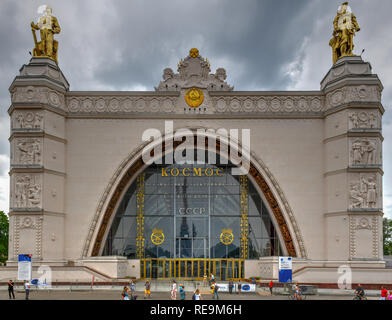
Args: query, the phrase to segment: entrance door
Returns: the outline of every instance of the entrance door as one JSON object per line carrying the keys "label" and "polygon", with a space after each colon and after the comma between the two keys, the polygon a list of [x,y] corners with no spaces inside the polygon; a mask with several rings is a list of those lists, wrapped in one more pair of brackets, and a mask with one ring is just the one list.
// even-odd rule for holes
{"label": "entrance door", "polygon": [[176,257],[180,259],[203,259],[207,258],[208,252],[208,242],[207,238],[189,238],[177,237],[176,242]]}

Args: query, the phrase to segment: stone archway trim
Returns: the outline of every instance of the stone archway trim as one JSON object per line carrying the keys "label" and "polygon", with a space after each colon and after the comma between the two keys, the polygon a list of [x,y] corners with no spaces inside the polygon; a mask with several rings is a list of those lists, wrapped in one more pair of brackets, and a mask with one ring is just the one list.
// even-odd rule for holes
{"label": "stone archway trim", "polygon": [[[299,253],[296,249],[291,235],[290,230],[279,204],[271,189],[261,173],[251,162],[249,174],[254,180],[262,191],[275,218],[283,238],[286,249],[288,254],[293,257],[306,257],[306,254],[302,239],[300,235],[294,219],[294,232],[296,235],[296,239],[299,244]],[[137,159],[126,171],[122,176],[113,193],[106,207],[105,212],[99,226],[92,249],[91,256],[95,256],[99,255],[104,239],[105,234],[109,227],[109,223],[116,207],[124,190],[135,176],[145,165],[140,154]],[[95,228],[98,223],[98,217],[96,216],[89,231],[89,235],[84,248],[83,256],[87,256]],[[123,169],[126,163],[141,150],[145,146],[141,146],[134,151],[130,157],[123,161],[121,168]],[[111,187],[120,174],[122,170],[117,170],[115,177],[113,177]],[[96,214],[102,211],[103,203],[102,198],[100,207]],[[109,194],[108,189],[103,196],[107,198]],[[180,141],[174,143],[174,147],[182,142]],[[286,200],[284,201],[285,207],[289,206]],[[291,223],[294,217],[291,213],[290,217]],[[165,145],[163,143],[162,150],[164,154]],[[220,144],[220,141],[217,141],[217,148]],[[279,193],[280,197],[284,194]],[[289,208],[284,208],[288,211]]]}

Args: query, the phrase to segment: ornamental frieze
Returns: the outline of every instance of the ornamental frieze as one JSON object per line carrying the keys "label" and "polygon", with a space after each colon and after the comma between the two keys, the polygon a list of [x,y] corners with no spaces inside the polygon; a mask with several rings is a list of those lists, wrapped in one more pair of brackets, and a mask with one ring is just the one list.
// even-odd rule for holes
{"label": "ornamental frieze", "polygon": [[326,94],[326,110],[345,104],[352,102],[381,102],[381,92],[378,86],[370,86],[363,85],[359,86],[348,86],[335,90],[331,92]]}
{"label": "ornamental frieze", "polygon": [[57,108],[64,109],[64,95],[58,92],[45,87],[28,86],[26,87],[15,87],[12,92],[11,96],[11,100],[13,104],[22,103],[40,103],[49,105]]}
{"label": "ornamental frieze", "polygon": [[312,96],[301,96],[293,95],[281,96],[267,95],[231,96],[228,97],[223,95],[219,96],[214,95],[212,101],[213,99],[214,108],[217,113],[288,113],[286,114],[295,113],[303,113],[307,112],[318,113],[324,111],[324,100],[322,95]]}
{"label": "ornamental frieze", "polygon": [[131,96],[71,96],[73,95],[67,97],[67,109],[69,113],[145,113],[170,113],[174,111],[175,107],[175,99],[171,97]]}

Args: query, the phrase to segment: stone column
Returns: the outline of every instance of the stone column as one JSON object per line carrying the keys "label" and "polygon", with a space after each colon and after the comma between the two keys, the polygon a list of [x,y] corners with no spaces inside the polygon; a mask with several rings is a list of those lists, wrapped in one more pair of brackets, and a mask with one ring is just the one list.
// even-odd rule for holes
{"label": "stone column", "polygon": [[61,261],[64,257],[64,188],[66,177],[65,157],[66,151],[65,112],[65,94],[69,88],[69,84],[56,63],[48,58],[32,58],[29,63],[20,69],[20,75],[16,76],[9,89],[12,103],[8,111],[11,118],[11,135],[9,140],[11,148],[10,189],[10,223],[9,260],[10,264],[17,259],[18,254],[32,253],[33,260],[51,261],[56,260]]}
{"label": "stone column", "polygon": [[364,61],[358,56],[340,58],[333,66],[321,82],[321,89],[326,96],[325,138],[324,142],[325,158],[325,232],[326,260],[373,260],[378,261],[382,260],[382,147],[382,138],[381,120],[384,110],[381,101],[381,94],[383,87],[377,75],[371,73],[371,64]]}

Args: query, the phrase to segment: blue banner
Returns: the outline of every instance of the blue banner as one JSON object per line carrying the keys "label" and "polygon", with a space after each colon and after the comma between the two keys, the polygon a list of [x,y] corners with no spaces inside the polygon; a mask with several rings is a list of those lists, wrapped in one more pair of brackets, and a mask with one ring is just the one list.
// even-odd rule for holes
{"label": "blue banner", "polygon": [[18,257],[18,262],[24,262],[22,261],[31,262],[31,254],[19,254]]}
{"label": "blue banner", "polygon": [[292,281],[292,270],[288,269],[282,269],[284,270],[279,270],[279,282],[282,283],[291,283]]}

